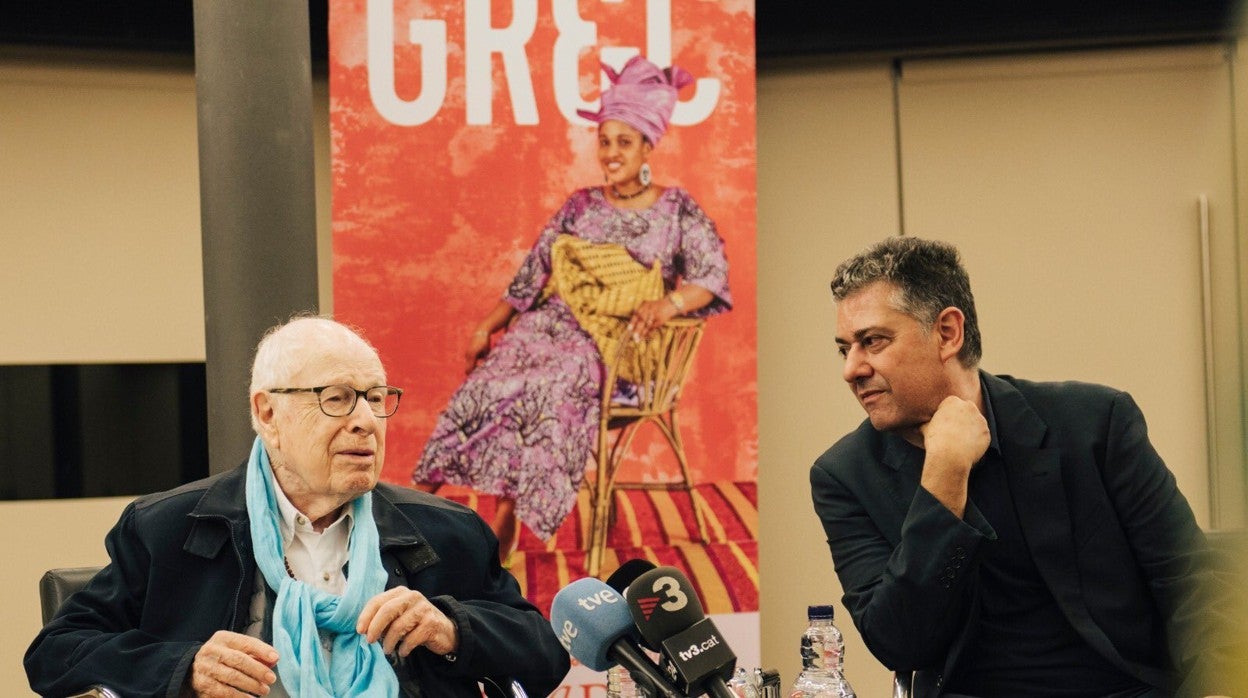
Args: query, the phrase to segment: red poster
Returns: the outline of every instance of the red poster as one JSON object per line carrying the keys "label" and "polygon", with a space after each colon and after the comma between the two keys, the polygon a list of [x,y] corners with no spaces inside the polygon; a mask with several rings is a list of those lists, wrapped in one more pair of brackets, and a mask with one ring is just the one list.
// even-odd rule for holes
{"label": "red poster", "polygon": [[[676,64],[695,78],[680,90],[670,126],[648,159],[658,187],[679,188],[714,222],[727,260],[732,309],[709,317],[679,400],[679,427],[694,491],[617,490],[599,576],[605,577],[623,560],[640,557],[686,570],[709,614],[757,612],[757,500],[754,7],[752,0],[449,1],[332,0],[330,11],[330,83],[332,136],[334,310],[337,318],[362,328],[386,361],[390,383],[406,390],[399,410],[391,419],[384,480],[408,486],[440,414],[465,380],[465,349],[475,328],[506,293],[544,228],[577,190],[604,187],[596,124],[577,115],[577,109],[597,111],[608,78],[599,61],[618,69],[638,53],[662,68]],[[522,526],[511,568],[530,598],[546,612],[556,591],[585,574],[590,523],[589,489],[582,485],[574,508],[547,539]],[[620,482],[660,482],[680,475],[672,449],[654,428],[641,429],[618,471]],[[451,485],[438,494],[466,503],[491,521],[496,499],[469,487]],[[707,538],[702,541],[693,507],[700,507]],[[584,464],[591,483],[595,467],[592,455]]]}

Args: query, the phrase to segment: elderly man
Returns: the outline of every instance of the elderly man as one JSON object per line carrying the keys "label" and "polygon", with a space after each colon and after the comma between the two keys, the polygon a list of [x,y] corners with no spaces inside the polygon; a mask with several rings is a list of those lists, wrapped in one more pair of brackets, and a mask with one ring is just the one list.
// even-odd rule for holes
{"label": "elderly man", "polygon": [[498,565],[496,538],[473,511],[435,497],[377,482],[385,456],[386,419],[397,409],[401,391],[388,385],[378,353],[356,333],[331,319],[299,318],[268,332],[258,346],[252,372],[250,407],[257,438],[248,462],[234,470],[166,492],[143,497],[129,505],[105,541],[112,561],[39,633],[24,661],[34,691],[59,696],[99,683],[125,696],[421,696],[431,698],[479,696],[478,679],[509,676],[537,697],[549,694],[568,670],[569,660],[543,616],[521,596],[516,580]]}
{"label": "elderly man", "polygon": [[831,287],[838,303],[836,341],[844,361],[843,378],[868,415],[866,421],[820,456],[810,472],[815,508],[823,524],[849,612],[872,653],[892,670],[916,671],[914,696],[1135,698],[1226,693],[1229,629],[1243,621],[1225,616],[1226,582],[1210,572],[1210,551],[1175,480],[1149,442],[1143,416],[1129,395],[1106,387],[1077,383],[1039,383],[979,371],[980,336],[969,280],[952,245],[911,238],[890,238],[839,265]]}

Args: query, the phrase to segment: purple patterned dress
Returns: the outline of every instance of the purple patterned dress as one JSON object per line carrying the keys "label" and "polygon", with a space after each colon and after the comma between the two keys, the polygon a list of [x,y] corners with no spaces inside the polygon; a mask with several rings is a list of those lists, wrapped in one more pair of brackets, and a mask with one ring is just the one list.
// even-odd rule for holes
{"label": "purple patterned dress", "polygon": [[708,316],[731,308],[723,243],[714,225],[686,191],[668,187],[650,208],[643,210],[617,209],[597,187],[577,190],[546,225],[503,298],[519,312],[510,327],[452,397],[440,417],[412,476],[415,482],[462,484],[479,492],[516,499],[516,516],[544,541],[553,536],[574,505],[597,434],[601,383],[606,373],[593,340],[580,327],[567,305],[557,296],[539,301],[550,274],[550,250],[558,234],[572,234],[589,241],[622,244],[639,263],[649,267],[660,259],[666,288],[674,288],[676,279],[710,290],[716,298],[694,315]]}

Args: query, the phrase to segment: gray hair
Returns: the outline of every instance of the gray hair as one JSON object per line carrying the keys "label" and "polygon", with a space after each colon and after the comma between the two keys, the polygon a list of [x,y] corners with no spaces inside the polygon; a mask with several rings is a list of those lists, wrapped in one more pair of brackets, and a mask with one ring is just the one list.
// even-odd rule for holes
{"label": "gray hair", "polygon": [[[346,345],[363,346],[375,356],[379,353],[363,336],[360,330],[329,318],[311,315],[297,315],[287,322],[274,326],[265,332],[257,346],[252,366],[249,395],[279,387],[296,387],[284,385],[310,362],[329,356]],[[253,430],[259,433],[259,425],[253,413],[251,418]]]}
{"label": "gray hair", "polygon": [[896,289],[893,300],[895,309],[914,318],[930,330],[941,311],[948,307],[957,307],[964,315],[964,342],[958,356],[961,364],[967,368],[975,368],[982,355],[981,337],[968,275],[954,246],[948,243],[909,237],[891,237],[880,242],[841,263],[834,273],[831,286],[834,299],[838,302],[878,281],[892,283]]}

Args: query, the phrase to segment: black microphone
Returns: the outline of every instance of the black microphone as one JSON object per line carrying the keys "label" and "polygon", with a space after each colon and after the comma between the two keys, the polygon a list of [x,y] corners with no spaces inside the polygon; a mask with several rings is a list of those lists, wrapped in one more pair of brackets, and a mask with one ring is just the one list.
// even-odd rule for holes
{"label": "black microphone", "polygon": [[656,666],[633,643],[628,637],[634,626],[624,598],[600,580],[593,578],[583,578],[567,586],[556,594],[551,606],[551,626],[564,648],[581,663],[595,671],[604,671],[614,664],[620,664],[630,671],[643,677],[662,698],[684,698],[684,694],[680,692],[661,674]]}
{"label": "black microphone", "polygon": [[[656,568],[655,564],[649,560],[637,558],[626,561],[606,579],[606,584],[627,598],[628,586],[642,574]],[[634,627],[631,636],[639,645],[649,650],[657,652],[659,648],[645,640]]]}
{"label": "black microphone", "polygon": [[[607,585],[627,598],[627,590],[634,580],[644,573],[657,567],[651,560],[636,558],[622,563],[606,580]],[[652,645],[645,640],[634,625],[630,630],[630,638],[640,646],[651,651],[658,652],[658,647]],[[648,682],[641,675],[634,675],[632,680],[644,687],[649,688]]]}
{"label": "black microphone", "polygon": [[675,687],[689,696],[708,694],[717,698],[734,698],[735,694],[725,685],[735,671],[736,657],[710,619],[706,618],[695,590],[685,575],[674,567],[659,567],[639,575],[630,585],[627,601],[634,622],[645,640],[660,648],[662,656],[661,669]]}
{"label": "black microphone", "polygon": [[642,574],[657,567],[654,563],[648,560],[639,558],[629,560],[621,564],[619,568],[606,579],[606,584],[616,591],[623,595],[628,587]]}

